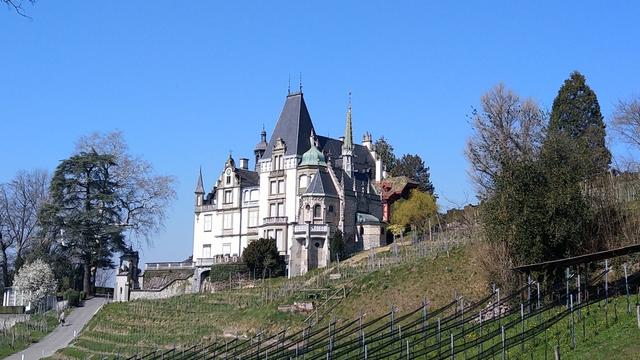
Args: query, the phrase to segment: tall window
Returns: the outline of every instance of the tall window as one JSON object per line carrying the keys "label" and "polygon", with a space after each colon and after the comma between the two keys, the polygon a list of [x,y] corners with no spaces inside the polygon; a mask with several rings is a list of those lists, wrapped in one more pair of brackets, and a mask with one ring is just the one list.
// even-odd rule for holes
{"label": "tall window", "polygon": [[258,226],[258,211],[257,209],[255,210],[249,210],[248,215],[249,219],[248,222],[248,226],[250,227],[254,227]]}
{"label": "tall window", "polygon": [[275,203],[271,203],[269,207],[269,215],[270,217],[274,217],[277,216],[277,204]]}
{"label": "tall window", "polygon": [[226,183],[226,185],[230,185],[231,183],[231,175],[226,175],[225,185]]}
{"label": "tall window", "polygon": [[313,215],[315,219],[319,219],[322,218],[322,210],[321,205],[318,204],[314,206],[313,211]]}
{"label": "tall window", "polygon": [[231,253],[231,243],[223,243],[222,245],[222,249],[223,255],[230,255]]}
{"label": "tall window", "polygon": [[279,193],[278,192],[277,181],[271,181],[270,184],[270,193],[271,195]]}
{"label": "tall window", "polygon": [[284,208],[284,203],[279,203],[277,204],[278,212],[278,216],[283,216],[285,215]]}
{"label": "tall window", "polygon": [[205,215],[204,218],[204,231],[207,232],[208,232],[212,230],[212,215]]}
{"label": "tall window", "polygon": [[257,190],[251,190],[250,195],[250,197],[251,201],[255,201],[259,200],[259,191]]}
{"label": "tall window", "polygon": [[307,187],[308,178],[306,174],[305,176],[304,174],[299,177],[299,188],[303,188]]}
{"label": "tall window", "polygon": [[230,204],[233,202],[232,195],[232,190],[225,190],[224,193],[224,203],[226,204]]}
{"label": "tall window", "polygon": [[279,180],[278,183],[278,194],[284,194],[285,192],[285,181],[283,180]]}
{"label": "tall window", "polygon": [[227,213],[223,215],[223,229],[227,230],[232,229],[233,225],[233,214],[229,213]]}
{"label": "tall window", "polygon": [[205,244],[204,246],[203,244],[202,254],[202,258],[211,258],[211,245],[209,244]]}
{"label": "tall window", "polygon": [[283,216],[285,215],[284,208],[284,204],[283,202],[280,202],[276,203],[271,203],[269,209],[269,215],[270,217]]}

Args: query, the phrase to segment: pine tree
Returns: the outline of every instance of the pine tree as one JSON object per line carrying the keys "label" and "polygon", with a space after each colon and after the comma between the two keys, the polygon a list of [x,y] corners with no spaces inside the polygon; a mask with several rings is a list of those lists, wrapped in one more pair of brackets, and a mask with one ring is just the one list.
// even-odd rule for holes
{"label": "pine tree", "polygon": [[48,229],[56,229],[60,235],[59,240],[68,260],[81,262],[83,269],[83,291],[88,294],[92,294],[93,286],[92,279],[92,268],[112,266],[111,258],[115,252],[122,251],[125,246],[120,221],[120,204],[116,193],[118,184],[113,180],[111,173],[116,165],[113,160],[113,156],[97,154],[96,151],[75,155],[61,162],[56,169],[50,185],[51,201],[44,205],[39,215],[41,223]]}
{"label": "pine tree", "polygon": [[549,135],[553,137],[560,135],[565,136],[574,141],[574,148],[583,158],[585,165],[580,176],[584,179],[601,174],[607,170],[611,161],[611,154],[605,144],[605,126],[596,94],[586,83],[585,77],[581,73],[574,71],[561,87],[553,103],[549,126]]}
{"label": "pine tree", "polygon": [[399,159],[395,163],[394,169],[390,172],[391,176],[405,176],[417,182],[421,191],[426,192],[432,195],[434,194],[434,187],[430,179],[429,167],[427,167],[421,157],[418,155],[405,154]]}

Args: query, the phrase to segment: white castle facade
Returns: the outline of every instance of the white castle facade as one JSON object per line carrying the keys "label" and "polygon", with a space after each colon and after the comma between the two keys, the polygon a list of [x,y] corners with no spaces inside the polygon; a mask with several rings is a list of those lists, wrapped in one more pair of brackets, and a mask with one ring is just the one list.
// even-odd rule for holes
{"label": "white castle facade", "polygon": [[330,260],[329,241],[338,229],[342,232],[347,249],[352,252],[379,246],[384,242],[383,228],[379,220],[382,216],[381,196],[374,184],[382,179],[383,172],[382,163],[375,151],[370,133],[364,134],[362,144],[353,144],[351,106],[347,109],[345,136],[337,139],[316,135],[302,92],[288,95],[282,111],[268,142],[264,128],[254,152],[255,165],[250,170],[248,158],[241,158],[237,163],[230,155],[209,191],[205,193],[205,184],[201,171],[195,191],[194,234],[192,260],[196,268],[196,280],[199,285],[213,263],[238,260],[249,243],[259,238],[272,238],[276,240],[279,253],[286,258],[288,277],[301,275],[312,269],[327,266]]}

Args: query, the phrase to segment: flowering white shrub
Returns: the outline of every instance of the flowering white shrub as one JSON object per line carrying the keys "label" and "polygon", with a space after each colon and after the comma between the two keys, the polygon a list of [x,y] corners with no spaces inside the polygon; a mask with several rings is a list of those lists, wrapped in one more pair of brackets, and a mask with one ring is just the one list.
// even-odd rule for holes
{"label": "flowering white shrub", "polygon": [[23,292],[25,301],[34,304],[39,300],[52,293],[56,290],[56,281],[52,270],[48,263],[38,259],[21,267],[14,279],[14,287]]}

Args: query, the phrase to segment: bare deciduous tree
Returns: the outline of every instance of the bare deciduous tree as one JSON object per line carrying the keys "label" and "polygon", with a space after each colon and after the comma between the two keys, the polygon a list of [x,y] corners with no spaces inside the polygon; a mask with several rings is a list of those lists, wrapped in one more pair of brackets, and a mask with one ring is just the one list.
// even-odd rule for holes
{"label": "bare deciduous tree", "polygon": [[8,183],[0,186],[0,218],[2,222],[2,233],[0,244],[0,255],[2,259],[2,275],[6,285],[9,281],[9,250],[14,260],[13,265],[17,273],[24,261],[24,255],[39,242],[37,233],[38,225],[38,213],[42,205],[48,198],[48,185],[49,177],[47,172],[43,170],[34,170],[29,172],[21,171]]}
{"label": "bare deciduous tree", "polygon": [[9,8],[14,10],[20,15],[25,17],[29,17],[25,13],[23,5],[26,3],[34,4],[36,0],[0,0],[5,4],[9,7]]}
{"label": "bare deciduous tree", "polygon": [[502,84],[498,84],[481,97],[482,110],[474,110],[472,114],[472,125],[474,132],[467,144],[466,154],[471,164],[470,174],[480,197],[485,198],[493,188],[493,180],[500,170],[505,161],[532,158],[538,155],[544,136],[544,126],[547,116],[545,112],[541,111],[537,104],[531,99],[521,100],[519,96]]}
{"label": "bare deciduous tree", "polygon": [[623,141],[635,147],[640,147],[640,98],[635,98],[628,100],[622,100],[618,102],[614,111],[612,123],[614,129]]}
{"label": "bare deciduous tree", "polygon": [[99,153],[113,155],[117,164],[112,175],[116,181],[119,193],[117,197],[122,210],[122,221],[120,225],[129,229],[130,240],[150,240],[151,236],[163,227],[166,216],[166,211],[170,202],[176,197],[174,187],[175,179],[171,176],[154,175],[152,165],[143,158],[131,155],[121,132],[116,131],[105,134],[96,133],[80,138],[76,145],[76,152],[95,150]]}

